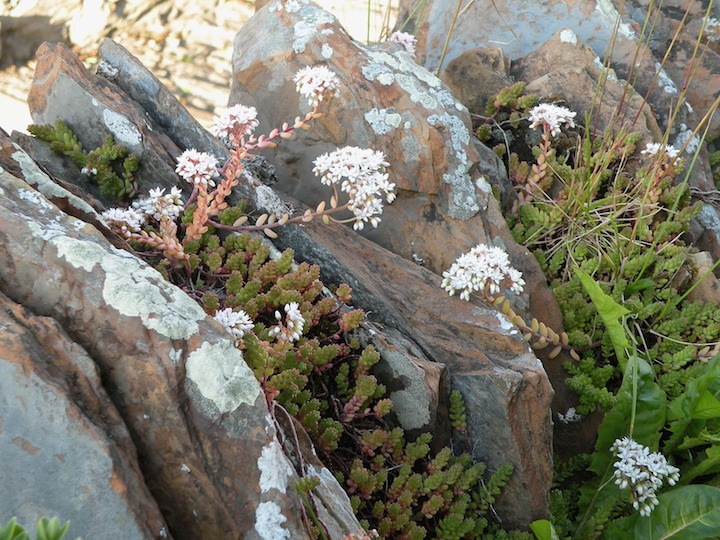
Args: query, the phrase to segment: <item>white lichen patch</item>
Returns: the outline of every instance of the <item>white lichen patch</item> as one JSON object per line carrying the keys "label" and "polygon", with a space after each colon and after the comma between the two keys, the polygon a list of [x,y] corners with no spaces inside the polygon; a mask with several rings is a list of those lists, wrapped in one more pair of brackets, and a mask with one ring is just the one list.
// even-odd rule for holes
{"label": "white lichen patch", "polygon": [[664,90],[664,92],[673,95],[678,95],[678,90],[674,82],[664,69],[658,61],[655,64],[656,73],[657,72],[659,81]]}
{"label": "white lichen patch", "polygon": [[45,214],[46,210],[49,210],[55,207],[51,204],[39,193],[37,191],[20,188],[18,191],[18,195],[20,199],[25,200],[34,204],[38,206],[38,210],[41,214]]}
{"label": "white lichen patch", "polygon": [[[595,10],[605,16],[613,25],[618,18],[619,14],[612,1],[613,0],[596,0]],[[620,34],[631,40],[635,39],[636,35],[629,23],[621,22],[618,26],[618,30]]]}
{"label": "white lichen patch", "polygon": [[230,413],[243,404],[253,405],[261,393],[260,387],[252,372],[245,362],[241,353],[230,340],[224,340],[215,344],[205,343],[189,355],[186,364],[186,377],[195,384],[203,397],[211,401],[217,408],[220,413]]}
{"label": "white lichen patch", "polygon": [[577,36],[573,30],[569,29],[563,29],[560,33],[559,37],[561,42],[573,44],[577,44]]}
{"label": "white lichen patch", "polygon": [[396,113],[394,108],[390,109],[381,109],[373,108],[364,115],[365,120],[369,123],[375,133],[379,135],[383,135],[399,127],[402,121],[402,118],[400,114]]}
{"label": "white lichen patch", "polygon": [[324,43],[321,48],[321,54],[324,58],[328,59],[331,58],[334,52],[332,48],[326,43]]}
{"label": "white lichen patch", "polygon": [[308,43],[318,32],[320,26],[327,25],[333,25],[338,22],[330,13],[310,6],[308,6],[300,10],[301,20],[294,24],[294,35],[293,50],[298,54],[304,52]]}
{"label": "white lichen patch", "polygon": [[177,366],[180,361],[182,357],[182,350],[177,349],[173,349],[171,348],[168,353],[169,358],[173,364],[173,365]]}
{"label": "white lichen patch", "polygon": [[125,116],[109,109],[103,110],[103,122],[113,136],[116,142],[125,146],[132,152],[141,157],[143,149],[142,144],[142,136],[135,125]]}
{"label": "white lichen patch", "polygon": [[28,221],[28,227],[33,235],[47,241],[59,236],[63,236],[67,234],[67,232],[58,221],[51,221],[41,225],[35,221]]}
{"label": "white lichen patch", "polygon": [[264,184],[260,184],[255,187],[255,199],[256,207],[263,209],[267,212],[277,215],[279,217],[285,213],[289,213],[289,210],[287,206],[273,189]]}
{"label": "white lichen patch", "polygon": [[13,147],[18,151],[12,153],[11,157],[20,167],[23,177],[27,183],[34,187],[46,197],[50,199],[57,198],[63,198],[68,200],[72,206],[88,214],[94,215],[99,217],[94,208],[81,198],[74,195],[54,182],[25,152],[19,145],[13,143]]}
{"label": "white lichen patch", "polygon": [[290,532],[281,525],[288,520],[282,513],[281,507],[276,503],[272,501],[267,501],[259,504],[255,514],[255,530],[262,540],[284,540],[290,538]]}
{"label": "white lichen patch", "polygon": [[293,476],[294,472],[287,459],[283,451],[281,446],[277,440],[274,440],[263,448],[261,455],[258,459],[257,464],[261,474],[259,484],[262,494],[274,488],[282,493],[286,493],[288,482],[288,478]]}
{"label": "white lichen patch", "polygon": [[395,80],[401,88],[407,92],[411,100],[412,101],[421,105],[426,109],[431,110],[438,108],[438,101],[428,92],[422,89],[415,78],[405,74],[395,74]]}
{"label": "white lichen patch", "polygon": [[490,184],[485,177],[481,175],[476,181],[475,184],[477,188],[481,191],[486,194],[488,194],[492,192],[492,188]]}
{"label": "white lichen patch", "polygon": [[519,332],[517,328],[504,314],[495,311],[495,315],[499,322],[502,329],[509,332],[509,334],[516,334]]}
{"label": "white lichen patch", "polygon": [[199,330],[198,322],[207,316],[199,305],[178,288],[170,284],[155,270],[137,259],[130,254],[113,248],[107,249],[91,241],[81,240],[65,236],[58,236],[50,241],[57,248],[59,256],[66,259],[71,265],[92,273],[97,265],[105,272],[102,293],[104,301],[124,316],[138,317],[147,328],[172,339],[187,339]]}
{"label": "white lichen patch", "polygon": [[602,60],[596,55],[594,59],[594,64],[600,73],[603,73],[603,71],[607,71],[607,80],[612,81],[618,81],[617,76],[614,70],[606,66],[604,66]]}
{"label": "white lichen patch", "polygon": [[701,141],[699,135],[693,135],[693,131],[688,128],[686,124],[681,123],[680,127],[680,131],[673,144],[674,147],[678,149],[682,148],[687,143],[685,150],[685,154],[692,155],[698,150]]}

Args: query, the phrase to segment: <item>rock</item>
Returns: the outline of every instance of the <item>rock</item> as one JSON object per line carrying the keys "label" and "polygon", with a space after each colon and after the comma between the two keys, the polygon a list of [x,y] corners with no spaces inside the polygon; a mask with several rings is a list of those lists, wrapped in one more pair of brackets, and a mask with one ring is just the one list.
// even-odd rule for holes
{"label": "rock", "polygon": [[[94,228],[64,214],[17,177],[4,170],[0,174],[0,204],[3,210],[0,222],[0,289],[11,299],[38,314],[55,319],[91,357],[134,442],[142,475],[163,514],[173,538],[305,538],[299,510],[302,503],[294,490],[294,469],[284,459],[260,386],[227,335],[183,292],[167,283],[161,275],[125,251],[114,250]],[[75,520],[74,514],[63,518]]]}
{"label": "rock", "polygon": [[110,530],[119,537],[130,540],[170,537],[161,512],[144,483],[132,440],[115,406],[106,393],[93,360],[82,347],[71,339],[54,319],[33,314],[0,293],[0,452],[4,458],[0,476],[0,524],[4,524],[14,515],[21,524],[33,526],[43,514],[59,515],[61,520],[72,519],[67,537],[106,538]]}
{"label": "rock", "polygon": [[370,328],[363,337],[364,341],[373,345],[379,352],[381,360],[373,372],[386,387],[388,396],[393,402],[392,414],[411,439],[428,432],[433,434],[432,447],[435,452],[450,444],[451,429],[447,407],[450,391],[450,374],[444,364],[429,360],[417,344],[406,338],[393,328],[376,329]]}
{"label": "rock", "polygon": [[662,140],[662,133],[651,111],[641,96],[627,88],[627,83],[608,76],[601,101],[597,104],[595,97],[602,75],[602,66],[592,49],[580,42],[572,30],[564,29],[559,31],[539,49],[525,56],[514,63],[511,73],[515,79],[527,82],[526,91],[542,97],[559,96],[563,99],[565,106],[578,113],[578,122],[582,124],[582,117],[593,111],[598,125],[593,127],[599,134],[611,128],[615,131],[630,125],[633,132],[641,133],[644,143]]}
{"label": "rock", "polygon": [[503,88],[510,86],[515,82],[509,75],[510,61],[498,47],[485,47],[466,51],[447,64],[442,74],[442,79],[448,86],[457,100],[467,107],[470,112],[474,114],[483,115],[488,100],[495,97]]}
{"label": "rock", "polygon": [[700,252],[689,256],[692,265],[695,271],[692,280],[693,289],[688,295],[688,300],[695,302],[701,302],[720,305],[720,282],[712,271],[715,265],[715,261],[709,252]]}
{"label": "rock", "polygon": [[[114,139],[140,158],[141,164],[137,174],[138,180],[169,189],[177,183],[173,165],[175,157],[183,152],[167,136],[162,134],[147,118],[142,108],[131,100],[106,78],[90,74],[66,45],[44,43],[37,52],[37,64],[35,76],[28,98],[31,115],[35,124],[54,124],[57,119],[62,119],[78,137],[86,152],[102,145],[107,135],[112,135]],[[101,196],[95,185],[87,183],[87,190],[107,205],[115,202]]]}

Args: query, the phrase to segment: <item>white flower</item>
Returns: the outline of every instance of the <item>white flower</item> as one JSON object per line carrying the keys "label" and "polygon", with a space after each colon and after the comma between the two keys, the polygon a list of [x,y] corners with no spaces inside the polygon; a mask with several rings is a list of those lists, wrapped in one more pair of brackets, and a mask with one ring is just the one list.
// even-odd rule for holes
{"label": "white flower", "polygon": [[151,189],[148,197],[134,201],[132,204],[132,208],[160,223],[163,216],[173,220],[180,216],[184,209],[182,204],[181,197],[182,192],[179,188],[173,187],[170,194],[165,194],[165,188],[161,188]]}
{"label": "white flower", "polygon": [[451,268],[443,273],[442,287],[452,296],[460,290],[460,299],[469,300],[470,294],[479,291],[483,293],[496,294],[508,288],[513,292],[518,294],[522,291],[525,284],[521,273],[511,266],[507,253],[499,247],[490,247],[484,244],[479,244],[466,253],[461,255],[451,267]]}
{"label": "white flower", "polygon": [[129,232],[140,232],[145,222],[146,218],[145,214],[134,208],[123,209],[117,208],[113,208],[105,211],[100,215],[109,223],[114,224],[121,234],[129,237]]}
{"label": "white flower", "polygon": [[369,222],[376,228],[380,220],[379,216],[383,210],[382,200],[383,194],[389,204],[395,199],[395,184],[389,182],[389,176],[386,169],[389,165],[383,152],[348,146],[320,156],[314,161],[315,166],[312,172],[321,177],[321,183],[327,186],[340,183],[340,190],[348,194],[348,208],[355,216],[354,229],[363,229],[365,222]]}
{"label": "white flower", "polygon": [[319,103],[327,92],[337,93],[337,89],[339,84],[339,80],[335,72],[322,65],[312,67],[308,66],[300,70],[295,74],[294,81],[296,84],[296,89],[301,95],[307,99],[310,106],[317,107]]}
{"label": "white flower", "polygon": [[660,153],[664,150],[665,154],[672,159],[676,158],[679,154],[679,150],[671,145],[664,145],[660,143],[647,143],[645,150],[641,150],[641,154],[650,156],[654,156]]}
{"label": "white flower", "polygon": [[401,46],[413,57],[415,57],[416,48],[417,40],[412,34],[404,32],[397,31],[390,35],[389,40]]}
{"label": "white flower", "polygon": [[254,327],[254,323],[247,313],[243,310],[235,311],[231,308],[226,308],[221,310],[217,310],[214,317],[221,324],[231,333],[236,340],[241,339],[245,333],[253,329]]}
{"label": "white flower", "polygon": [[251,135],[260,122],[257,119],[257,110],[253,107],[248,107],[238,104],[222,110],[219,116],[213,116],[214,125],[210,128],[210,132],[220,138],[228,141],[233,144],[237,144],[240,139],[243,135]]}
{"label": "white flower", "polygon": [[573,119],[577,114],[564,107],[557,106],[552,104],[541,104],[531,108],[529,118],[531,122],[530,128],[534,128],[540,125],[547,125],[550,129],[551,134],[554,136],[558,134],[562,125],[567,123],[569,127],[575,127]]}
{"label": "white flower", "polygon": [[669,485],[674,485],[679,479],[679,469],[667,463],[666,458],[659,452],[653,453],[646,447],[627,437],[615,440],[610,449],[619,459],[613,464],[614,468],[615,483],[622,489],[630,488],[633,507],[643,516],[648,516],[659,503],[655,492],[661,488],[665,479]]}
{"label": "white flower", "polygon": [[175,172],[189,183],[194,185],[215,186],[213,179],[219,176],[217,158],[205,152],[200,152],[193,148],[185,150],[178,158],[178,164]]}
{"label": "white flower", "polygon": [[275,316],[279,324],[270,330],[271,334],[278,336],[278,338],[292,342],[299,340],[304,328],[304,319],[300,310],[297,302],[292,302],[284,306],[285,316],[285,323],[282,322],[283,317],[280,311],[275,310]]}

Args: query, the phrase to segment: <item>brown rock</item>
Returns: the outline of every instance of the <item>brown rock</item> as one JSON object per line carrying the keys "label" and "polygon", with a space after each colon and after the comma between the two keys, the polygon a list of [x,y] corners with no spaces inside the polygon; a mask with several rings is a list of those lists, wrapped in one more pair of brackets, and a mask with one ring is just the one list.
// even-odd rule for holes
{"label": "brown rock", "polygon": [[0,515],[4,524],[8,516],[16,516],[21,523],[32,527],[42,514],[60,516],[61,520],[71,519],[69,537],[104,538],[110,531],[125,539],[170,538],[163,516],[143,481],[133,442],[117,410],[103,388],[97,368],[88,354],[68,336],[54,319],[33,314],[0,293],[0,440],[0,453],[4,457],[0,475]]}
{"label": "brown rock", "polygon": [[260,387],[235,346],[197,304],[178,289],[165,282],[161,275],[128,253],[113,249],[95,229],[58,211],[44,197],[5,170],[0,175],[2,218],[0,222],[0,289],[15,301],[38,313],[52,317],[88,351],[132,437],[146,484],[158,503],[174,538],[303,538],[305,534],[299,511],[301,502],[294,492],[293,469],[284,459]]}
{"label": "brown rock", "polygon": [[502,89],[513,84],[513,79],[509,76],[510,62],[501,49],[494,47],[486,47],[467,51],[448,63],[442,74],[442,79],[448,86],[457,100],[464,104],[472,114],[483,115],[488,100],[495,97]]}
{"label": "brown rock", "polygon": [[641,97],[628,87],[626,82],[617,80],[615,76],[608,76],[600,103],[594,100],[599,87],[602,66],[591,48],[577,41],[577,37],[571,30],[565,29],[558,32],[539,49],[518,60],[513,66],[512,74],[516,79],[527,82],[526,92],[536,94],[542,97],[559,96],[564,100],[564,105],[576,112],[579,123],[583,122],[582,118],[592,111],[597,125],[591,126],[598,133],[602,133],[611,128],[615,131],[627,126],[633,131],[643,135],[643,143],[658,141],[662,139],[662,133],[649,107]]}

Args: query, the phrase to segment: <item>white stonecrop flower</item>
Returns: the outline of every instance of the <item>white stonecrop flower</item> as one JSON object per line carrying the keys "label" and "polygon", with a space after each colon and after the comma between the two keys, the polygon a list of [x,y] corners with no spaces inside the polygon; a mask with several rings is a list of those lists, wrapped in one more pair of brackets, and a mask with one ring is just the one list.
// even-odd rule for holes
{"label": "white stonecrop flower", "polygon": [[555,136],[559,133],[562,125],[566,124],[570,127],[575,127],[573,118],[576,116],[576,113],[564,107],[557,106],[552,104],[541,104],[531,108],[529,118],[531,122],[530,128],[534,128],[540,125],[546,125],[550,128],[551,135]]}
{"label": "white stonecrop flower", "polygon": [[257,119],[257,111],[255,107],[248,107],[238,104],[222,110],[218,116],[213,116],[214,125],[210,128],[210,132],[221,139],[226,140],[234,144],[244,135],[251,135],[257,127],[259,123]]}
{"label": "white stonecrop flower", "polygon": [[471,294],[478,291],[482,294],[496,294],[505,289],[509,289],[515,293],[521,293],[525,284],[521,273],[511,266],[507,253],[500,248],[479,244],[466,253],[461,255],[451,267],[451,268],[443,273],[442,287],[452,296],[459,291],[461,299],[468,300]]}
{"label": "white stonecrop flower", "polygon": [[312,67],[308,66],[299,70],[295,75],[294,80],[296,84],[296,89],[301,95],[307,99],[310,106],[317,107],[327,92],[336,93],[339,85],[339,79],[336,73],[324,66],[320,65]]}
{"label": "white stonecrop flower", "polygon": [[383,212],[382,196],[385,196],[387,202],[391,203],[395,198],[395,184],[388,182],[389,176],[386,169],[389,165],[383,152],[348,146],[320,156],[314,161],[315,166],[313,172],[320,177],[323,184],[328,186],[340,183],[340,190],[348,194],[348,208],[355,216],[354,230],[363,230],[364,223],[369,221],[373,227],[377,227],[380,221],[379,215]]}
{"label": "white stonecrop flower", "polygon": [[619,458],[613,465],[615,469],[615,483],[622,489],[630,488],[633,501],[633,506],[643,516],[648,516],[659,503],[655,492],[661,488],[665,479],[672,487],[679,479],[679,469],[667,463],[666,458],[659,452],[651,453],[648,447],[642,445],[629,438],[616,439],[610,450]]}
{"label": "white stonecrop flower", "polygon": [[664,145],[660,143],[647,143],[645,149],[641,151],[641,154],[651,156],[657,155],[664,149],[665,154],[672,159],[676,158],[679,154],[679,150],[671,145]]}
{"label": "white stonecrop flower", "polygon": [[252,330],[254,327],[254,323],[247,313],[243,310],[235,311],[231,308],[226,308],[221,310],[217,310],[214,317],[221,324],[231,333],[236,340],[242,339],[245,333]]}
{"label": "white stonecrop flower", "polygon": [[185,150],[178,158],[178,164],[176,168],[176,173],[189,183],[194,185],[215,186],[213,179],[219,176],[217,159],[210,154],[204,152],[200,152],[193,148]]}
{"label": "white stonecrop flower", "polygon": [[283,317],[280,311],[275,310],[275,317],[279,324],[270,330],[271,334],[278,336],[278,339],[282,339],[290,342],[294,342],[299,340],[304,328],[304,319],[300,310],[297,302],[292,302],[284,306],[285,316],[285,322],[283,322]]}
{"label": "white stonecrop flower", "polygon": [[396,31],[390,35],[389,40],[401,46],[413,57],[415,57],[416,48],[417,40],[414,35],[404,32]]}
{"label": "white stonecrop flower", "polygon": [[180,216],[184,209],[181,197],[182,193],[180,189],[172,186],[170,194],[165,194],[165,188],[161,188],[151,189],[148,197],[134,201],[132,207],[146,216],[160,222],[164,216],[172,220],[174,220]]}
{"label": "white stonecrop flower", "polygon": [[140,232],[146,221],[146,215],[142,212],[134,208],[123,209],[119,208],[113,208],[104,211],[101,215],[106,222],[115,224],[120,233],[129,237],[129,233],[134,232]]}

